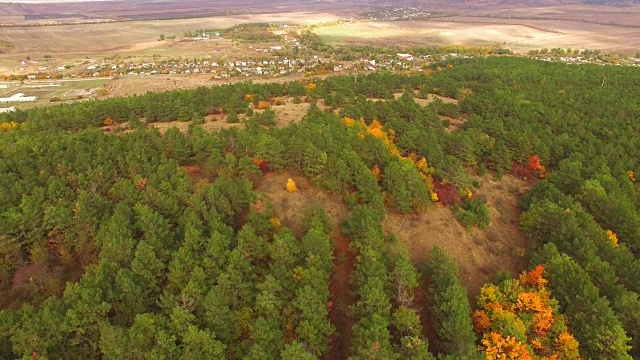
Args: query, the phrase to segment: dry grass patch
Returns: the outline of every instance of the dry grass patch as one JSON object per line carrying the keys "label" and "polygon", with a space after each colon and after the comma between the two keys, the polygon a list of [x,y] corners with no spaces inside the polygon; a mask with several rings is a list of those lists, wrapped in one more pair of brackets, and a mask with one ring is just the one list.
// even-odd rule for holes
{"label": "dry grass patch", "polygon": [[[345,204],[337,197],[329,192],[320,189],[316,187],[305,177],[290,173],[269,173],[259,180],[255,190],[273,206],[274,212],[281,220],[282,224],[292,229],[296,234],[300,235],[300,231],[302,227],[302,221],[306,211],[310,206],[317,205],[323,208],[326,212],[334,226],[338,228],[340,224],[348,214],[348,210]],[[297,186],[298,190],[294,192],[288,192],[286,189],[286,183],[289,178],[293,179]]]}
{"label": "dry grass patch", "polygon": [[[438,246],[455,260],[459,268],[459,276],[471,296],[475,296],[482,285],[491,280],[494,273],[503,271],[518,274],[526,264],[523,251],[526,247],[527,238],[520,228],[517,221],[520,211],[515,197],[527,189],[527,183],[506,175],[501,181],[495,181],[486,176],[481,179],[482,188],[476,191],[475,196],[486,198],[492,221],[485,231],[475,229],[468,231],[458,222],[455,215],[450,209],[437,206],[430,207],[422,214],[403,215],[393,213],[388,215],[382,223],[388,233],[393,234],[406,245],[416,266],[423,262],[433,247]],[[513,193],[508,189],[514,189]]]}

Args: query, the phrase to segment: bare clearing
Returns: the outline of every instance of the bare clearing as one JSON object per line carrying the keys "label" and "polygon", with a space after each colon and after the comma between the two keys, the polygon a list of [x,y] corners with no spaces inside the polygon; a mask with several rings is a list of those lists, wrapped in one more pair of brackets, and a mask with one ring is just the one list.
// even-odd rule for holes
{"label": "bare clearing", "polygon": [[[338,198],[330,193],[319,189],[312,184],[307,178],[288,173],[269,173],[261,179],[256,189],[273,207],[275,214],[280,218],[283,225],[292,229],[296,234],[300,234],[303,217],[307,208],[313,205],[318,205],[324,209],[334,225],[338,227],[348,212],[346,205]],[[288,178],[292,178],[296,183],[298,191],[291,193],[287,191],[285,186]]]}
{"label": "bare clearing", "polygon": [[[157,92],[168,91],[178,89],[192,89],[200,87],[207,87],[249,81],[256,83],[282,83],[301,80],[304,79],[304,75],[298,74],[287,76],[251,78],[253,77],[236,77],[228,79],[212,79],[212,74],[186,75],[179,75],[131,75],[123,76],[112,80],[107,89],[109,92],[109,97],[120,97],[143,94],[150,91]],[[317,78],[324,78],[327,76],[320,76]]]}
{"label": "bare clearing", "polygon": [[[293,122],[299,122],[309,110],[310,103],[304,103],[294,104],[291,98],[280,98],[284,101],[283,105],[272,106],[271,109],[276,113],[276,127],[283,127],[288,125]],[[243,121],[247,116],[243,114],[238,115],[240,123],[226,123],[227,114],[219,114],[206,116],[204,124],[200,125],[205,131],[210,132],[216,131],[227,128],[240,127],[244,127]],[[162,134],[172,127],[176,127],[180,132],[187,132],[191,122],[173,121],[168,122],[159,122],[151,123],[148,125],[159,129]],[[320,109],[326,108],[320,103],[318,105]],[[265,111],[256,109],[255,112],[258,113]]]}

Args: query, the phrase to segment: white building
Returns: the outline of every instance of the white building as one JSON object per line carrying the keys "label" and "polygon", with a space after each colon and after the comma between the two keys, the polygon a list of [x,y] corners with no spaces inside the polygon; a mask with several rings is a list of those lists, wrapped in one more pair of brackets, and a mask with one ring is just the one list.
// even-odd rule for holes
{"label": "white building", "polygon": [[414,60],[413,55],[409,54],[406,54],[398,53],[397,56],[400,60],[412,61]]}
{"label": "white building", "polygon": [[4,113],[13,112],[16,110],[15,107],[10,107],[8,108],[0,108],[0,113]]}
{"label": "white building", "polygon": [[9,87],[9,85],[7,84],[0,84],[0,89],[8,89]]}
{"label": "white building", "polygon": [[25,97],[23,93],[17,93],[7,98],[0,98],[0,103],[17,102],[29,102],[34,101],[38,98],[35,96],[26,96]]}

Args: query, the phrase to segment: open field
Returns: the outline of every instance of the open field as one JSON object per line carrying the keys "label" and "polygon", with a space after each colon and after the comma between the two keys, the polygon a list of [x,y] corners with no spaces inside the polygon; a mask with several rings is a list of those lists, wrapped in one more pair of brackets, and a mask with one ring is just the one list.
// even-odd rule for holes
{"label": "open field", "polygon": [[413,46],[426,45],[472,45],[485,46],[498,44],[503,47],[509,48],[517,52],[525,52],[532,49],[561,47],[579,49],[596,49],[608,51],[632,53],[640,49],[640,28],[585,23],[579,21],[499,19],[476,17],[450,17],[446,21],[440,20],[418,21],[374,21],[362,23],[350,23],[321,27],[313,31],[331,45],[363,44]]}
{"label": "open field", "polygon": [[109,23],[37,27],[0,27],[0,39],[11,43],[15,46],[8,50],[8,54],[36,55],[41,54],[74,54],[117,53],[164,46],[164,42],[157,41],[160,34],[171,35],[180,35],[185,31],[206,28],[226,28],[237,24],[255,22],[298,24],[305,25],[338,19],[335,15],[327,13],[294,12],[288,13],[223,16],[204,18],[152,21],[119,22]]}
{"label": "open field", "polygon": [[360,5],[365,0],[347,0],[337,4],[333,1],[275,0],[266,2],[259,0],[193,0],[189,1],[169,0],[156,1],[152,0],[123,0],[71,2],[67,1],[63,2],[36,3],[32,0],[25,4],[3,0],[0,3],[0,24],[5,24],[82,23],[87,23],[99,21],[173,19],[240,14],[259,14],[268,12],[276,14],[298,11],[302,8],[318,13],[328,11],[343,10],[347,7]]}

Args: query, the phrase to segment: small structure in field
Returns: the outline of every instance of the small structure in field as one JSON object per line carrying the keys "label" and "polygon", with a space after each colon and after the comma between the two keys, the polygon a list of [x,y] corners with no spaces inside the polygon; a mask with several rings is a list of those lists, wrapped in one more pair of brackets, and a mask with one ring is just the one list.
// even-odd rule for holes
{"label": "small structure in field", "polygon": [[10,107],[6,108],[0,108],[0,114],[3,113],[15,112],[15,107]]}

